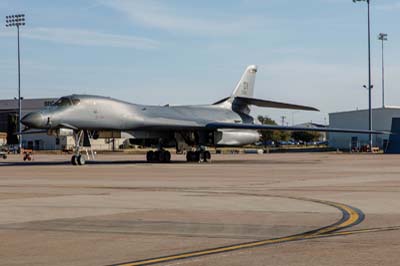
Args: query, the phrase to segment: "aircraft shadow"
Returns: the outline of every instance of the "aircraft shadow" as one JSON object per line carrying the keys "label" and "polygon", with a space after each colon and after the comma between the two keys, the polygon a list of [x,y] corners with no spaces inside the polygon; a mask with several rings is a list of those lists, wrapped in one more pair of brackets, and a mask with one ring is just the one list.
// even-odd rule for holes
{"label": "aircraft shadow", "polygon": [[[144,160],[118,160],[108,161],[87,161],[85,165],[136,165],[140,164],[145,165],[147,164],[150,165],[154,164],[159,165],[178,165],[182,164],[199,165],[206,165],[210,163],[204,163],[200,164],[195,162],[191,162],[189,163],[183,160],[181,161],[172,161],[166,164],[160,163],[150,163]],[[35,161],[31,162],[0,162],[0,167],[12,167],[19,166],[17,167],[40,166],[69,166],[73,167],[69,161]],[[273,161],[251,160],[219,160],[217,161],[213,161],[209,164],[213,165],[230,164],[262,165],[271,164],[288,164],[284,161]],[[291,162],[291,164],[312,164],[317,162],[315,161],[304,161],[300,162]]]}
{"label": "aircraft shadow", "polygon": [[[0,162],[0,167],[25,166],[55,166],[70,165],[72,166],[70,161],[51,161],[53,162],[47,161],[32,161],[30,162]],[[106,160],[102,161],[86,161],[86,165],[112,165],[133,164],[154,164],[148,162],[144,160],[117,160],[109,161]],[[171,161],[171,162],[167,164],[180,164],[187,163],[184,161]]]}

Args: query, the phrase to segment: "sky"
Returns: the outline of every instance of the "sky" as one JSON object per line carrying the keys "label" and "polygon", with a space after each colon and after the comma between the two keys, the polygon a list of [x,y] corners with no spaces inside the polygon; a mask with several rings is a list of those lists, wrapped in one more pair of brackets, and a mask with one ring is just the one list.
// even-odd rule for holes
{"label": "sky", "polygon": [[[328,121],[328,113],[368,107],[368,91],[361,86],[368,83],[367,36],[367,2],[354,3],[350,0],[218,0],[189,1],[177,0],[62,0],[58,1],[42,0],[0,0],[0,18],[12,14],[25,13],[27,25],[21,28],[21,58],[22,96],[26,98],[58,97],[75,93],[103,95],[136,103],[160,105],[169,104],[208,104],[230,95],[247,65],[256,64],[258,68],[254,97],[318,107],[322,112],[304,112],[259,108],[253,108],[253,115],[267,115],[280,122],[283,115],[287,124],[308,122],[323,123]],[[400,45],[400,0],[371,0],[371,16],[373,99],[373,107],[381,106],[381,45],[376,36],[381,32],[387,33],[389,41],[385,43],[385,89],[387,105],[400,105],[400,91],[396,88],[400,81],[400,54],[397,49]],[[0,98],[4,99],[17,97],[17,69],[16,28],[9,28],[0,26]]]}

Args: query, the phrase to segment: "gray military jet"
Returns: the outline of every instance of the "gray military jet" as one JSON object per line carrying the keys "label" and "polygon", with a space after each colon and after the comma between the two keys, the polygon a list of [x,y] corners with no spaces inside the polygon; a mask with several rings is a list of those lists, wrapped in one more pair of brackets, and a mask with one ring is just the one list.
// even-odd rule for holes
{"label": "gray military jet", "polygon": [[264,107],[290,109],[310,111],[319,111],[315,108],[306,106],[257,99],[253,98],[255,79],[258,67],[252,65],[247,67],[236,87],[231,95],[211,105],[187,106],[154,106],[134,104],[106,97],[87,95],[74,95],[62,97],[51,106],[37,112],[30,113],[23,117],[22,122],[28,129],[42,129],[54,135],[73,134],[75,141],[74,154],[71,159],[72,165],[85,165],[85,157],[81,155],[82,146],[90,146],[90,140],[103,137],[116,137],[122,132],[126,132],[132,135],[131,143],[154,148],[156,149],[147,153],[146,157],[148,162],[169,162],[172,154],[164,148],[176,147],[177,152],[187,150],[186,160],[190,162],[202,162],[211,160],[211,154],[205,147],[228,146],[240,146],[257,142],[260,138],[259,130],[315,131],[376,134],[381,134],[385,132],[373,132],[362,130],[357,130],[326,128],[289,127],[259,124],[250,114],[250,109],[252,105]]}

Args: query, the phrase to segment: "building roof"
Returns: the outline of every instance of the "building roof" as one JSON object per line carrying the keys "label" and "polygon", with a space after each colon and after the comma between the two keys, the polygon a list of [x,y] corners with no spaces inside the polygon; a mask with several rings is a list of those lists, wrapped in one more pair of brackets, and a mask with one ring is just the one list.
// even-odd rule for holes
{"label": "building roof", "polygon": [[[39,98],[35,99],[23,99],[22,102],[22,110],[26,109],[30,110],[35,109],[39,109],[44,107],[48,105],[56,100],[55,98]],[[1,100],[0,98],[0,111],[13,110],[14,110],[18,109],[18,101],[14,99],[5,99]]]}
{"label": "building roof", "polygon": [[[372,111],[376,111],[393,110],[400,110],[400,106],[385,106],[383,109],[382,107],[376,108],[372,108]],[[355,109],[357,110],[342,111],[329,113],[329,115],[340,114],[348,113],[361,112],[366,112],[370,109]]]}

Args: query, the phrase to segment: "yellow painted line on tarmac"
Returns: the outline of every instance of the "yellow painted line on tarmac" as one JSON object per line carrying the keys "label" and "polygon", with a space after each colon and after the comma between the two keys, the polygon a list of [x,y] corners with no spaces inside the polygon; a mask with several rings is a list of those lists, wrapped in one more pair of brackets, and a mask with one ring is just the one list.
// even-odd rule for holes
{"label": "yellow painted line on tarmac", "polygon": [[319,235],[327,233],[345,228],[351,226],[359,221],[360,217],[359,211],[358,211],[351,207],[340,203],[325,202],[342,210],[346,212],[349,216],[347,220],[335,226],[325,228],[317,231],[316,233],[312,234],[313,235]]}
{"label": "yellow painted line on tarmac", "polygon": [[167,262],[175,260],[188,258],[208,255],[226,252],[233,251],[240,249],[249,248],[270,244],[285,242],[291,241],[305,238],[301,235],[297,235],[299,236],[287,237],[256,242],[244,244],[231,246],[228,247],[218,248],[202,251],[188,253],[169,256],[154,259],[150,259],[136,262],[117,264],[115,265],[131,266],[146,265],[158,263]]}
{"label": "yellow painted line on tarmac", "polygon": [[113,265],[126,266],[136,266],[147,265],[172,261],[215,254],[235,251],[241,249],[252,248],[272,244],[274,244],[320,237],[329,233],[355,225],[361,222],[364,217],[362,211],[344,204],[327,201],[316,200],[303,198],[287,197],[288,198],[318,203],[334,207],[342,211],[343,216],[341,220],[333,225],[322,227],[319,229],[295,235],[278,238],[264,240],[245,243],[230,245],[231,246],[220,247],[184,253],[172,255],[129,262],[116,264]]}
{"label": "yellow painted line on tarmac", "polygon": [[400,230],[400,226],[392,226],[388,227],[372,228],[370,228],[361,229],[348,231],[335,232],[324,235],[317,236],[320,237],[325,237],[343,236],[357,234],[367,233],[380,232],[389,231]]}

